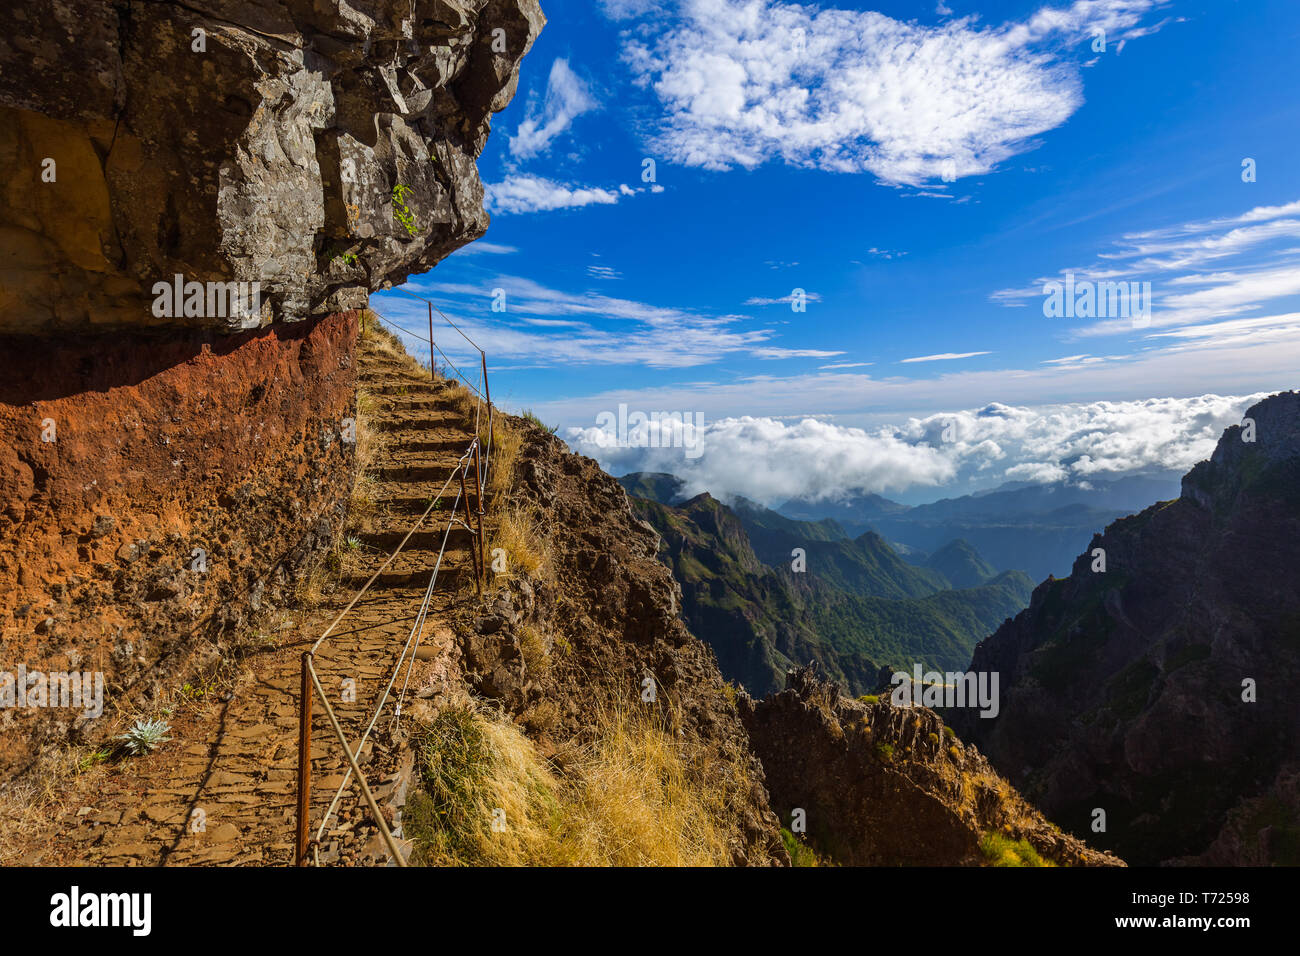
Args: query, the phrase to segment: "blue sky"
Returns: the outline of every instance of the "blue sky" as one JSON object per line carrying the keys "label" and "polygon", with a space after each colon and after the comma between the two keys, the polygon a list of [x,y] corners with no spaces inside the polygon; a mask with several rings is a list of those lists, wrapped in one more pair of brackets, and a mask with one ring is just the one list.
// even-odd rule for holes
{"label": "blue sky", "polygon": [[[674,471],[714,493],[742,492],[772,503],[791,493],[835,495],[861,488],[918,501],[1010,480],[1085,480],[1190,465],[1256,394],[1296,386],[1300,344],[1300,74],[1294,68],[1300,8],[1293,0],[824,4],[554,0],[542,3],[549,22],[523,63],[517,98],[498,116],[479,166],[494,219],[486,236],[407,284],[463,324],[488,350],[494,398],[510,409],[530,408],[615,473],[643,467]],[[1043,284],[1069,271],[1081,282],[1150,283],[1150,321],[1115,316],[1047,317]],[[596,416],[619,407],[702,414],[707,439],[701,456],[596,435]],[[420,304],[387,292],[371,299],[380,312],[415,329],[424,324]],[[791,310],[792,290],[805,290],[806,312]],[[505,311],[491,311],[494,289],[505,290]],[[644,160],[654,160],[655,183],[643,181]],[[1243,182],[1244,159],[1254,160],[1254,182]]]}

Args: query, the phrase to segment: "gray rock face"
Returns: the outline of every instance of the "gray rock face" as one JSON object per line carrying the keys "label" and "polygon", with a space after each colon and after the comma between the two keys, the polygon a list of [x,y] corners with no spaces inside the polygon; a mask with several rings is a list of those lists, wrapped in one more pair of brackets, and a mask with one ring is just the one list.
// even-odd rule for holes
{"label": "gray rock face", "polygon": [[[425,270],[487,229],[476,162],[487,138],[490,114],[506,106],[516,90],[519,64],[545,22],[537,0],[190,0],[186,3],[119,0],[31,0],[0,6],[0,332],[45,333],[88,327],[199,325],[232,330],[363,306],[369,292]],[[162,283],[175,286],[177,274],[187,283],[259,282],[258,308],[238,315],[219,298],[161,303]]]}

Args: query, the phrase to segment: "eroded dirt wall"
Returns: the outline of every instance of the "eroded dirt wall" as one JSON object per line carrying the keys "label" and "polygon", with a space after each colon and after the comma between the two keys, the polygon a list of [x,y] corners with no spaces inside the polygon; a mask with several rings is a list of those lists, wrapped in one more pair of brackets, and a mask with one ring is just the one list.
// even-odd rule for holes
{"label": "eroded dirt wall", "polygon": [[[232,336],[176,331],[160,336],[118,334],[74,339],[11,338],[0,340],[5,372],[0,387],[0,672],[102,671],[107,705],[149,700],[168,685],[183,663],[209,658],[255,613],[286,599],[306,558],[329,540],[344,514],[353,478],[355,447],[347,422],[355,415],[355,348],[358,313],[349,312]],[[0,707],[0,769],[22,770],[43,745],[102,734],[107,723],[76,708]]]}

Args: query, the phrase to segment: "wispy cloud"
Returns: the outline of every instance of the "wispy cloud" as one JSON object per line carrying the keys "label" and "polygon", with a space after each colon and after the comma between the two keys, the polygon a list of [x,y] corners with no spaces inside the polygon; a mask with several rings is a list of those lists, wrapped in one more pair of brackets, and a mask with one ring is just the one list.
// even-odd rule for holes
{"label": "wispy cloud", "polygon": [[[751,306],[768,306],[782,304],[788,305],[795,301],[795,293],[778,298],[764,297],[752,297],[744,301],[744,305]],[[819,302],[823,300],[819,293],[806,292],[802,294],[804,300],[810,302]]]}
{"label": "wispy cloud", "polygon": [[[522,276],[498,275],[479,283],[433,281],[429,275],[408,281],[409,290],[429,298],[497,360],[526,360],[537,366],[616,365],[682,368],[712,364],[730,356],[770,361],[806,358],[822,359],[844,354],[836,350],[784,347],[777,342],[775,329],[746,327],[749,317],[666,306],[591,291],[573,292],[548,286]],[[424,308],[405,296],[377,294],[381,312],[410,329],[420,328]],[[605,277],[607,267],[596,265],[592,276]],[[459,347],[453,336],[447,348]],[[490,311],[497,304],[504,306],[503,311]],[[411,348],[420,348],[413,338]]]}
{"label": "wispy cloud", "polygon": [[547,151],[554,140],[569,128],[575,118],[599,107],[587,83],[574,73],[566,59],[558,58],[553,62],[540,112],[530,102],[527,117],[521,122],[515,135],[509,138],[509,150],[516,159],[526,159]]}
{"label": "wispy cloud", "polygon": [[[1300,236],[1300,219],[1290,218],[1300,212],[1300,202],[1256,207],[1234,217],[1184,223],[1152,230],[1127,233],[1098,255],[1093,265],[1065,269],[1057,276],[1039,278],[1034,285],[996,290],[989,299],[1010,308],[1042,304],[1045,285],[1073,272],[1076,282],[1134,281],[1151,283],[1153,301],[1150,320],[1142,330],[1194,325],[1256,312],[1300,292],[1300,250],[1293,245]],[[1110,316],[1061,329],[1071,339],[1135,333],[1131,318]]]}
{"label": "wispy cloud", "polygon": [[900,360],[900,364],[918,363],[964,359],[977,356],[992,354],[990,351],[973,351],[962,353],[941,353],[923,356],[907,358]]}
{"label": "wispy cloud", "polygon": [[488,242],[483,240],[479,240],[466,245],[455,253],[462,256],[469,255],[510,255],[516,253],[520,250],[513,246]]}

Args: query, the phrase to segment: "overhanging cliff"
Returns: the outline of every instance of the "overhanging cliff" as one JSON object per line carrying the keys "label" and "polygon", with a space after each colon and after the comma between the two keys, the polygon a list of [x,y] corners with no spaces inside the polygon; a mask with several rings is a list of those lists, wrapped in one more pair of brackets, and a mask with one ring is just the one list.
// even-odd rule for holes
{"label": "overhanging cliff", "polygon": [[0,7],[0,317],[0,331],[46,332],[70,328],[176,324],[152,308],[156,282],[260,282],[260,308],[254,316],[188,315],[181,324],[250,327],[364,306],[368,292],[425,270],[487,229],[475,160],[486,142],[490,113],[507,105],[516,88],[519,63],[545,22],[535,0],[315,0],[195,0],[186,4],[134,0],[40,0]]}

